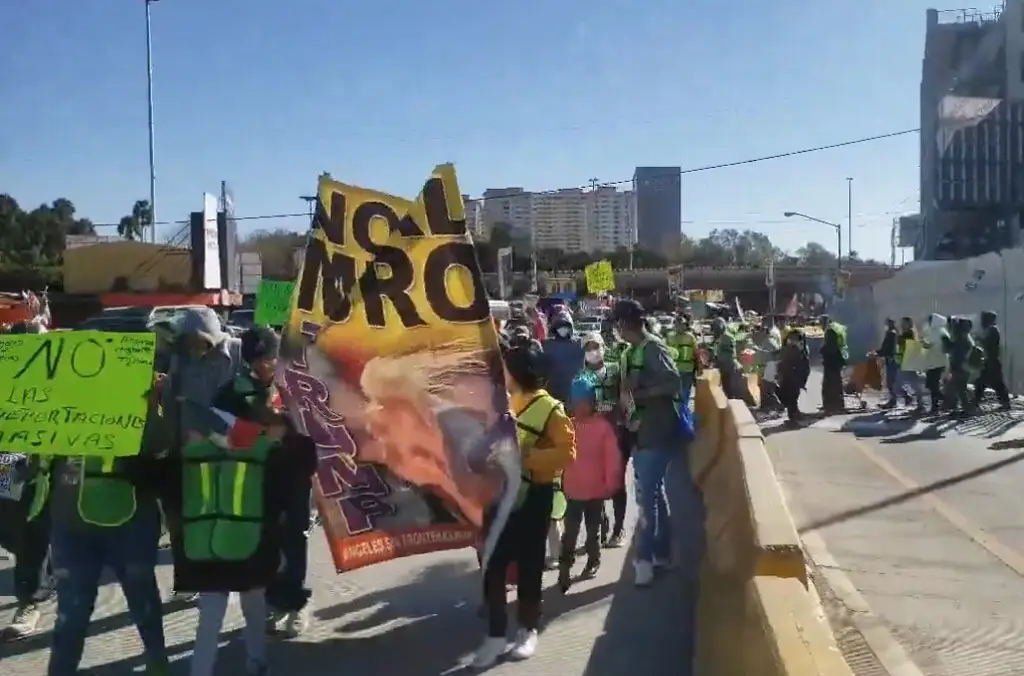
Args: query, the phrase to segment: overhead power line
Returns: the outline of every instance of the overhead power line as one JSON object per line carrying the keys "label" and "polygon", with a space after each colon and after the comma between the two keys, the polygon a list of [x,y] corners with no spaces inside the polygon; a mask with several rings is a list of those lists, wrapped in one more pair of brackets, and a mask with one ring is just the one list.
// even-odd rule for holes
{"label": "overhead power line", "polygon": [[[753,164],[831,150],[894,138],[920,132],[920,128],[912,128],[834,143],[804,148],[768,155],[721,163],[706,165],[651,175],[651,178],[673,177]],[[249,221],[276,220],[292,218],[301,218],[308,219],[308,212],[283,212],[279,213],[235,217],[235,221]],[[538,191],[510,192],[506,194],[489,194],[487,198],[496,199],[521,195],[540,195],[555,194],[568,188],[561,188]],[[634,177],[627,179],[573,186],[567,189],[590,189],[594,187],[609,187],[633,184]],[[189,221],[185,220],[176,221],[159,221],[154,224],[158,226],[175,225],[188,225]],[[119,223],[99,223],[93,227],[116,227]],[[484,199],[482,196],[472,199]]]}

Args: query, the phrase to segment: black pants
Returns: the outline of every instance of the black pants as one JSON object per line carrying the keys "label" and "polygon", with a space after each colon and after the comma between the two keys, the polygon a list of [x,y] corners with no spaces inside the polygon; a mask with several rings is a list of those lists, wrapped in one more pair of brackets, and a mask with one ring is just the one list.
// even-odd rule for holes
{"label": "black pants", "polygon": [[943,400],[942,383],[942,377],[945,370],[943,366],[926,371],[926,381],[925,385],[930,394],[931,402],[931,409],[937,412],[940,408]]}
{"label": "black pants", "polygon": [[542,579],[545,567],[547,535],[550,526],[554,492],[553,484],[531,484],[523,504],[513,512],[498,539],[484,575],[484,590],[490,637],[504,637],[507,633],[507,609],[506,590],[507,570],[510,563],[515,562],[518,568],[517,591],[519,628],[537,629],[540,621],[542,594]]}
{"label": "black pants", "polygon": [[845,409],[845,398],[843,389],[842,374],[842,365],[828,365],[823,367],[823,375],[821,397],[822,397],[823,409],[827,412],[840,411]]}
{"label": "black pants", "polygon": [[781,404],[784,405],[789,421],[797,421],[801,416],[798,403],[801,389],[795,385],[783,383],[779,385],[776,391]]}
{"label": "black pants", "polygon": [[635,442],[635,433],[631,432],[623,426],[618,426],[616,430],[619,449],[623,458],[622,488],[613,496],[612,500],[614,521],[612,531],[614,535],[621,535],[623,529],[628,500],[625,477],[633,446]]}
{"label": "black pants", "polygon": [[50,528],[49,507],[44,508],[38,517],[31,521],[27,521],[28,510],[33,500],[34,485],[26,485],[21,498],[18,502],[4,500],[2,514],[4,521],[3,534],[0,538],[0,543],[15,556],[15,565],[13,573],[14,595],[19,605],[23,605],[44,601],[52,595],[52,580],[49,562]]}
{"label": "black pants", "polygon": [[1001,405],[1005,406],[1009,406],[1009,394],[1004,381],[1001,360],[997,359],[987,359],[981,373],[974,384],[975,403],[979,405],[987,389],[990,388],[994,390]]}
{"label": "black pants", "polygon": [[565,570],[571,569],[575,561],[575,555],[579,532],[581,525],[585,523],[586,534],[585,547],[588,566],[600,565],[601,549],[600,536],[604,514],[604,499],[582,501],[578,500],[568,500],[564,520],[564,529],[561,542],[561,553],[559,563],[560,569]]}
{"label": "black pants", "polygon": [[308,602],[312,592],[305,586],[308,566],[308,540],[306,533],[309,528],[311,512],[310,507],[310,488],[303,487],[289,496],[289,503],[281,525],[280,537],[284,564],[266,590],[267,603],[275,610],[283,612],[296,612],[302,610]]}

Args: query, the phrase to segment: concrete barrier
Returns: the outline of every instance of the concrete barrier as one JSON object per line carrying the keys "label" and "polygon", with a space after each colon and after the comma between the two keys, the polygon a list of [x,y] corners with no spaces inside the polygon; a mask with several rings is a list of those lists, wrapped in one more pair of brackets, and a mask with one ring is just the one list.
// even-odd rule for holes
{"label": "concrete barrier", "polygon": [[743,402],[726,400],[714,370],[699,377],[695,392],[695,408],[701,425],[691,451],[691,472],[703,495],[706,514],[706,544],[698,606],[696,673],[706,676],[852,676],[852,672],[841,655],[813,587],[809,587],[807,567],[799,537],[771,463],[759,426]]}

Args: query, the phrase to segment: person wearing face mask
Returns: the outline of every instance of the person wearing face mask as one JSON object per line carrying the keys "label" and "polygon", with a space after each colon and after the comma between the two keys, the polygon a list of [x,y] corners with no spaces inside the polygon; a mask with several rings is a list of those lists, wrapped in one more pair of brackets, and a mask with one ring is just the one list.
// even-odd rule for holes
{"label": "person wearing face mask", "polygon": [[584,360],[584,352],[582,343],[574,337],[574,327],[571,317],[566,313],[557,316],[552,320],[550,328],[552,336],[543,342],[543,348],[547,371],[547,391],[554,397],[564,403],[569,399],[572,381],[583,366]]}

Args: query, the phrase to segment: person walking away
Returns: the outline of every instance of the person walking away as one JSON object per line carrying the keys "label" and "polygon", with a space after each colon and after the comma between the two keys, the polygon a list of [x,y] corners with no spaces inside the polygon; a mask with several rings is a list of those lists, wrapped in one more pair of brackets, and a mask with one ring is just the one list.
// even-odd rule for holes
{"label": "person walking away", "polygon": [[947,348],[949,341],[949,334],[947,329],[948,321],[945,316],[932,313],[928,319],[922,337],[922,346],[925,350],[924,361],[926,367],[925,374],[925,386],[930,396],[930,413],[935,414],[939,413],[943,402],[942,382],[943,376],[948,366],[948,359]]}
{"label": "person walking away", "polygon": [[103,569],[109,566],[120,584],[130,616],[138,630],[144,649],[147,674],[161,676],[170,673],[162,617],[162,605],[155,571],[161,527],[160,513],[154,491],[153,476],[158,474],[150,445],[157,413],[150,409],[144,433],[142,448],[137,456],[109,458],[94,456],[41,456],[29,520],[42,519],[48,505],[51,523],[51,554],[57,594],[57,620],[54,627],[47,676],[73,676],[79,673],[79,667]]}
{"label": "person walking away", "polygon": [[[606,371],[604,398],[612,400],[612,415],[608,418],[613,421],[622,458],[623,478],[622,486],[612,498],[613,521],[610,535],[606,545],[611,548],[620,548],[623,544],[624,523],[628,500],[628,494],[625,481],[625,475],[635,441],[634,431],[630,427],[622,409],[620,388],[622,357],[629,346],[618,334],[615,324],[609,317],[603,321],[601,336],[604,344],[602,361]],[[599,401],[599,406],[606,406]]]}
{"label": "person walking away", "polygon": [[954,317],[950,320],[951,326],[951,333],[947,349],[948,353],[950,378],[944,402],[946,410],[956,412],[959,404],[961,414],[968,415],[974,412],[975,408],[973,400],[969,397],[968,388],[971,377],[971,366],[972,355],[979,352],[971,335],[971,326],[969,320]]}
{"label": "person walking away", "polygon": [[[164,473],[167,502],[173,503],[180,517],[173,549],[175,589],[199,593],[199,617],[190,670],[191,676],[213,676],[229,593],[239,592],[244,621],[243,636],[247,652],[246,673],[254,676],[267,674],[265,623],[267,615],[264,588],[273,581],[282,559],[281,523],[288,506],[288,498],[302,477],[310,477],[316,468],[316,450],[309,438],[296,433],[282,410],[273,379],[280,339],[272,329],[254,326],[241,337],[241,356],[246,369],[220,388],[208,408],[189,412],[193,424],[181,453],[168,459]],[[211,493],[210,485],[220,487]]]}
{"label": "person walking away", "polygon": [[847,364],[849,359],[846,337],[847,332],[845,326],[831,320],[826,314],[820,318],[821,327],[824,331],[824,338],[820,353],[822,360],[823,379],[821,391],[822,409],[826,415],[841,413],[845,411],[845,397],[843,388],[842,371]]}
{"label": "person walking away", "polygon": [[[202,417],[220,388],[233,380],[241,365],[241,341],[223,332],[218,316],[211,308],[188,308],[180,320],[177,335],[169,360],[167,376],[160,385],[160,398],[164,431],[165,454],[178,454],[191,432],[196,430],[195,415]],[[165,506],[164,515],[171,538],[181,530],[175,525],[178,515]],[[196,594],[187,594],[174,590],[172,600],[190,602],[196,600]]]}
{"label": "person walking away", "polygon": [[13,574],[14,594],[17,605],[10,624],[0,633],[0,641],[19,641],[35,632],[41,615],[39,607],[53,596],[53,579],[49,560],[50,530],[49,510],[45,504],[31,520],[29,516],[37,488],[39,457],[13,453],[0,453],[0,545],[14,554],[15,564]]}
{"label": "person walking away", "polygon": [[712,348],[712,361],[715,367],[719,371],[722,388],[727,398],[744,400],[750,407],[754,403],[746,387],[737,355],[736,337],[723,318],[717,317],[711,322]]}
{"label": "person walking away", "polygon": [[[503,345],[506,384],[509,394],[511,411],[515,414],[523,475],[515,507],[501,533],[484,571],[484,592],[488,634],[474,656],[472,663],[475,668],[487,668],[493,665],[507,652],[512,659],[522,660],[532,657],[537,649],[539,624],[542,610],[542,581],[545,559],[546,540],[553,503],[556,477],[576,458],[575,431],[561,403],[542,387],[545,364],[543,350],[537,341],[513,345]],[[518,631],[511,645],[507,642],[506,583],[509,564],[517,563]]]}
{"label": "person walking away", "polygon": [[797,425],[803,417],[799,407],[799,400],[800,392],[805,388],[810,372],[810,365],[807,353],[803,344],[804,338],[802,331],[797,329],[789,332],[780,353],[778,365],[777,391],[779,399],[787,413],[787,418],[790,425]]}
{"label": "person walking away", "polygon": [[572,381],[583,366],[584,361],[583,346],[574,336],[574,326],[570,316],[565,313],[557,315],[552,321],[550,327],[552,336],[542,343],[547,367],[547,391],[558,400],[564,403],[568,401]]}
{"label": "person walking away", "polygon": [[[679,404],[680,378],[666,345],[644,329],[644,308],[634,300],[622,300],[616,304],[613,315],[618,324],[620,334],[631,346],[623,356],[621,388],[627,418],[636,427],[636,446],[632,457],[636,483],[640,536],[634,563],[636,585],[643,586],[653,583],[655,568],[671,565],[672,545],[672,530],[664,484],[670,464],[680,453],[684,445]],[[681,514],[686,537],[699,538],[702,526],[701,505],[692,484],[688,480],[686,513]]]}
{"label": "person walking away", "polygon": [[681,382],[681,390],[680,405],[685,408],[689,407],[691,394],[694,383],[696,364],[696,352],[697,340],[690,327],[691,323],[690,316],[685,313],[677,317],[675,326],[667,341],[668,346],[676,350],[675,363]]}
{"label": "person walking away", "polygon": [[[888,403],[884,405],[890,408],[897,406],[898,392],[898,384],[899,366],[896,353],[897,348],[898,334],[895,320],[891,318],[886,318],[885,323],[886,327],[881,344],[873,356],[883,360],[884,366],[885,385],[889,395]],[[907,398],[909,405],[909,396],[905,394]]]}
{"label": "person walking away", "polygon": [[1001,357],[1001,334],[997,324],[998,314],[992,311],[983,311],[980,316],[981,329],[980,334],[980,345],[983,349],[985,358],[981,373],[974,384],[975,408],[979,406],[987,389],[992,388],[996,394],[1002,410],[1010,410],[1010,399],[1003,375]]}
{"label": "person walking away", "polygon": [[613,427],[607,418],[598,413],[598,396],[594,381],[580,377],[572,384],[571,401],[577,448],[576,459],[564,470],[563,489],[567,499],[567,503],[559,564],[559,586],[564,594],[572,584],[571,572],[575,562],[577,542],[581,523],[586,523],[585,549],[587,560],[579,580],[593,579],[599,570],[601,559],[600,531],[603,523],[605,501],[620,489],[622,481],[622,459]]}
{"label": "person walking away", "polygon": [[[925,389],[917,370],[917,364],[920,360],[920,345],[913,321],[910,317],[901,317],[900,332],[897,340],[896,353],[896,359],[899,369],[899,373],[897,381],[897,392],[912,392],[916,403],[915,408],[915,413],[919,414],[925,411],[924,403]],[[897,396],[890,401],[880,407],[886,409],[895,407]]]}

